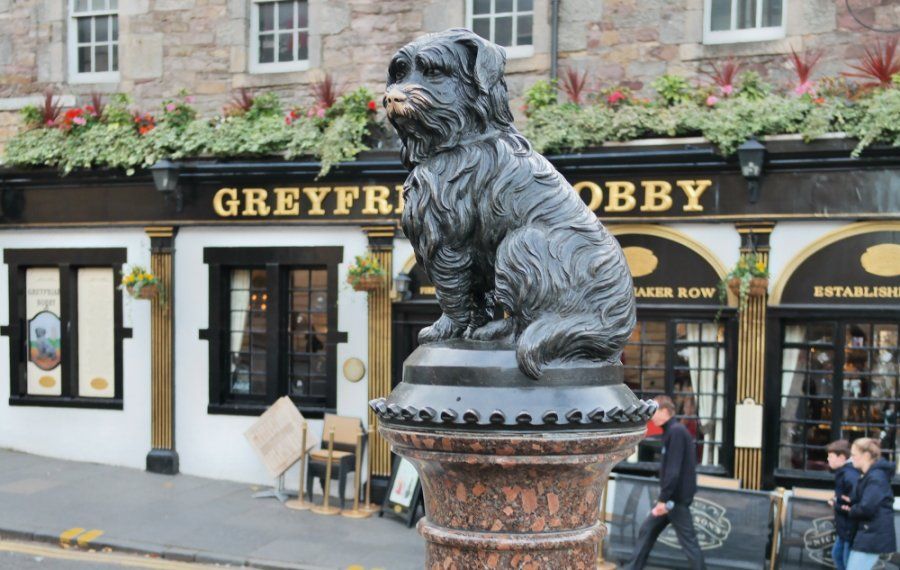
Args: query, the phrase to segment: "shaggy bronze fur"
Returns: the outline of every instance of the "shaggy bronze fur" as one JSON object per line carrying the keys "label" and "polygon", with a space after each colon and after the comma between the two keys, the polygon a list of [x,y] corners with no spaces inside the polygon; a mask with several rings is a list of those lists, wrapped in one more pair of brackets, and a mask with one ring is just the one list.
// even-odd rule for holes
{"label": "shaggy bronze fur", "polygon": [[[453,29],[420,38],[399,50],[390,63],[384,106],[403,143],[402,158],[411,171],[405,183],[402,224],[420,262],[432,281],[444,315],[419,335],[422,344],[460,337],[484,341],[515,341],[520,370],[537,379],[547,363],[576,360],[617,361],[636,321],[632,281],[620,247],[565,180],[515,129],[504,78],[505,56],[503,49],[464,29]],[[507,318],[493,321],[495,308],[505,310]]]}

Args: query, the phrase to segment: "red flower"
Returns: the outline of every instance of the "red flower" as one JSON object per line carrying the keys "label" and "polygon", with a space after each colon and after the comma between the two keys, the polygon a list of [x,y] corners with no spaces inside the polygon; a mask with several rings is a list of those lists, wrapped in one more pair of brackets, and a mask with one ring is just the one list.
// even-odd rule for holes
{"label": "red flower", "polygon": [[607,101],[610,105],[614,105],[623,100],[627,98],[620,90],[616,90],[607,97]]}
{"label": "red flower", "polygon": [[71,109],[65,113],[64,119],[70,121],[75,118],[80,116],[83,114],[83,110],[79,108]]}
{"label": "red flower", "polygon": [[370,100],[368,103],[368,107],[369,111],[376,111],[377,107],[377,105],[375,101],[374,100]]}

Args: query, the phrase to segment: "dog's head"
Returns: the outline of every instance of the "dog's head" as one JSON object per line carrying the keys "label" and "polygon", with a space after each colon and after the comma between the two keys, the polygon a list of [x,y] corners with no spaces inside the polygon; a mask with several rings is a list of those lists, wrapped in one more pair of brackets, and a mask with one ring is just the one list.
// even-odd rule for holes
{"label": "dog's head", "polygon": [[489,132],[510,130],[513,119],[509,106],[507,88],[503,77],[506,56],[503,49],[465,29],[452,29],[422,37],[401,48],[391,60],[383,103],[389,119],[403,141],[403,158],[407,165],[414,165],[438,151],[448,149]]}

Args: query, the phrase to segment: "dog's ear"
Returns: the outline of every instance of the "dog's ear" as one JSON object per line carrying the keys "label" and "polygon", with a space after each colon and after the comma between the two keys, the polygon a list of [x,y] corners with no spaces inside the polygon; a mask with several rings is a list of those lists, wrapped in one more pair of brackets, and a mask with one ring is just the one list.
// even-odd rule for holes
{"label": "dog's ear", "polygon": [[476,79],[480,91],[485,94],[489,94],[493,87],[502,77],[505,68],[506,54],[503,48],[485,40],[473,33],[466,31],[466,35],[456,40],[468,50],[473,67],[472,71]]}

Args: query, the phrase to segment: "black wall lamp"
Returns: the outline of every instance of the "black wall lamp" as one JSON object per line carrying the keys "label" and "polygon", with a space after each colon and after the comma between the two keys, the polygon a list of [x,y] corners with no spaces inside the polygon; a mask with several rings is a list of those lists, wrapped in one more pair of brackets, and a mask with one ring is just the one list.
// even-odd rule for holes
{"label": "black wall lamp", "polygon": [[180,164],[165,159],[161,159],[149,168],[152,174],[156,189],[164,195],[167,201],[174,198],[176,212],[181,212],[183,205],[183,198],[182,191],[178,184],[181,167]]}
{"label": "black wall lamp", "polygon": [[737,150],[742,175],[747,181],[750,203],[756,203],[759,198],[761,181],[766,153],[766,147],[754,138],[751,138],[740,146]]}
{"label": "black wall lamp", "polygon": [[412,279],[408,274],[400,273],[394,277],[394,290],[398,300],[405,301],[409,300],[412,296],[410,289]]}

